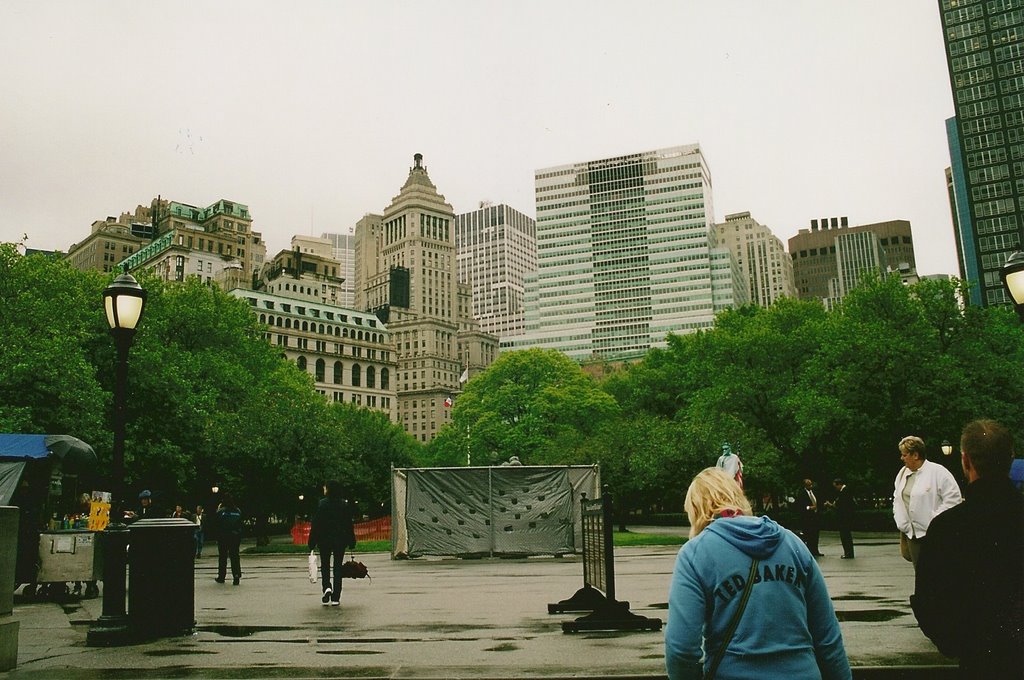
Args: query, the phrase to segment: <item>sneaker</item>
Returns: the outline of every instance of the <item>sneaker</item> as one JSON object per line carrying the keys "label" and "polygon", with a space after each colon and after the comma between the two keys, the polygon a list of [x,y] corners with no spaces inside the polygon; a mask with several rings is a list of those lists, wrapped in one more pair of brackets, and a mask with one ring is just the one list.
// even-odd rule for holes
{"label": "sneaker", "polygon": [[323,605],[328,606],[332,598],[332,588],[326,588],[323,593],[322,600]]}
{"label": "sneaker", "polygon": [[331,599],[330,604],[330,606],[340,606],[340,600]]}

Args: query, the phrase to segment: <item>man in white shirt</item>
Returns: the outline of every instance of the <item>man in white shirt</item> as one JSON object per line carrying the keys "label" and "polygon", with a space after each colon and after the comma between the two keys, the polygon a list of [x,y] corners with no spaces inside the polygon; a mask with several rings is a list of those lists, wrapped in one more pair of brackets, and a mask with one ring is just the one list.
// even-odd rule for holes
{"label": "man in white shirt", "polygon": [[901,553],[905,559],[912,562],[916,569],[922,541],[933,518],[945,510],[960,504],[962,497],[958,484],[950,471],[942,465],[926,460],[924,441],[920,437],[909,436],[903,438],[898,445],[904,466],[895,478],[893,501],[893,513],[896,524],[901,532]]}

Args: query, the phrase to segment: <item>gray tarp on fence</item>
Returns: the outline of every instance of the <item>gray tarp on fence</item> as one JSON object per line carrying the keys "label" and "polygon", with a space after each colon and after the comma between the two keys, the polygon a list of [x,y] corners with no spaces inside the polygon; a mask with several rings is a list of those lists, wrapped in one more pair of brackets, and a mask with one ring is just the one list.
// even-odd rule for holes
{"label": "gray tarp on fence", "polygon": [[393,471],[393,535],[392,556],[456,555],[461,556],[559,554],[576,552],[579,533],[579,494],[585,491],[591,498],[599,494],[599,472],[596,466],[502,466],[454,468],[399,469]]}

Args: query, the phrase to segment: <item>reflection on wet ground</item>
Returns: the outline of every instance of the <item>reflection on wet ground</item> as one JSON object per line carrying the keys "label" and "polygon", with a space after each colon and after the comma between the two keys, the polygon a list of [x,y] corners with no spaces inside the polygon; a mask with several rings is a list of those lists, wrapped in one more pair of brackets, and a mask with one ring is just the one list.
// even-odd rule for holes
{"label": "reflection on wet ground", "polygon": [[881,609],[877,610],[836,611],[836,616],[840,622],[882,622],[889,621],[902,616],[907,616],[906,612],[893,609]]}

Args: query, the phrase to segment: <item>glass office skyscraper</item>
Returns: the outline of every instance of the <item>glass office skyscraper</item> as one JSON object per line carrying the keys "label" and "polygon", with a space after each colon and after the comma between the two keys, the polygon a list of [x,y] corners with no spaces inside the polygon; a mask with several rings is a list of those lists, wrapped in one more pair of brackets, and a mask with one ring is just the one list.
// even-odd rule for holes
{"label": "glass office skyscraper", "polygon": [[526,279],[526,334],[503,341],[503,346],[517,349],[538,347],[558,350],[577,360],[631,358],[643,355],[650,347],[664,346],[669,333],[683,334],[712,326],[715,314],[728,306],[748,302],[747,285],[728,248],[715,246],[710,174],[698,145],[687,145],[537,170],[535,177],[536,190],[538,271]]}
{"label": "glass office skyscraper", "polygon": [[951,154],[961,156],[952,163],[957,213],[964,214],[960,198],[966,199],[969,221],[960,217],[960,235],[961,276],[977,286],[980,296],[971,298],[987,305],[1008,303],[1009,299],[998,273],[1010,254],[1021,249],[1024,238],[1024,0],[939,0],[939,4],[956,115],[956,146],[951,145]]}

